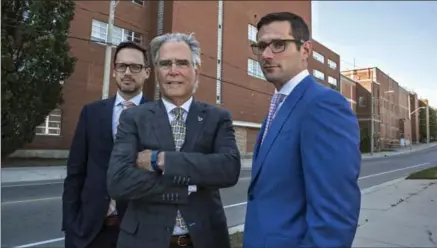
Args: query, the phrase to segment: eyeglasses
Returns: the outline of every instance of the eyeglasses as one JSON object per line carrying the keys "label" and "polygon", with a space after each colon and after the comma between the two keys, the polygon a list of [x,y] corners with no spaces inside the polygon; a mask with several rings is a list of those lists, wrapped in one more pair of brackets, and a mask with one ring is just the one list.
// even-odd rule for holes
{"label": "eyeglasses", "polygon": [[191,67],[192,64],[193,63],[188,60],[184,59],[178,59],[173,61],[171,60],[159,60],[157,64],[159,68],[166,69],[170,69],[173,65],[174,64],[176,68],[185,69]]}
{"label": "eyeglasses", "polygon": [[118,72],[122,72],[124,73],[129,66],[129,68],[130,72],[135,73],[139,73],[145,66],[141,64],[130,64],[120,63],[116,63],[115,66],[115,70]]}
{"label": "eyeglasses", "polygon": [[280,53],[284,51],[288,43],[292,42],[298,45],[302,45],[304,42],[303,40],[287,39],[276,39],[278,40],[273,40],[267,43],[263,42],[252,44],[251,45],[252,50],[255,55],[261,55],[267,47],[269,47],[273,53]]}

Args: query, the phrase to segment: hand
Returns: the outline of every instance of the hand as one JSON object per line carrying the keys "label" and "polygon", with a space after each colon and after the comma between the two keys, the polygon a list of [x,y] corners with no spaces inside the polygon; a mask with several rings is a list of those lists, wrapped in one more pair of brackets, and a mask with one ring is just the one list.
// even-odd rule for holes
{"label": "hand", "polygon": [[137,154],[137,158],[136,163],[137,168],[141,168],[150,171],[154,171],[151,164],[151,156],[152,150],[143,150]]}

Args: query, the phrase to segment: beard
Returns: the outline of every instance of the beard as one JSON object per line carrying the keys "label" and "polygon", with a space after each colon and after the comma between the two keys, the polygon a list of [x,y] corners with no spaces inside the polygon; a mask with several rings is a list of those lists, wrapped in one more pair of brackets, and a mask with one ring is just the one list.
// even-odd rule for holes
{"label": "beard", "polygon": [[132,81],[128,83],[122,82],[117,82],[117,87],[119,90],[119,91],[124,93],[129,94],[135,93],[140,91],[141,87],[140,84],[134,81]]}

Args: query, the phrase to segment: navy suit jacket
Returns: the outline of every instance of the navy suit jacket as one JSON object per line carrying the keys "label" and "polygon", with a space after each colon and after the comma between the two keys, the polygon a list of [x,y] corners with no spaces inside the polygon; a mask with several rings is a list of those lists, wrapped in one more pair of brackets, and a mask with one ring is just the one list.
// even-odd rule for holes
{"label": "navy suit jacket", "polygon": [[264,123],[259,134],[254,153],[251,182],[248,191],[248,200],[244,236],[244,248],[252,248],[329,247],[351,247],[355,235],[359,217],[361,196],[358,181],[360,171],[361,155],[359,148],[360,139],[358,121],[349,104],[341,94],[316,82],[312,76],[308,76],[298,84],[286,99],[276,115],[262,144],[260,140],[264,131]]}
{"label": "navy suit jacket", "polygon": [[[102,227],[108,211],[110,200],[107,190],[106,176],[113,145],[112,119],[115,96],[110,98],[98,101],[85,105],[82,109],[71,146],[67,166],[67,174],[64,184],[64,190],[62,199],[63,203],[63,218],[62,229],[66,234],[66,248],[71,247],[86,247],[96,236]],[[116,202],[118,214],[122,218],[128,203],[122,202]],[[143,97],[140,103],[147,102]]]}

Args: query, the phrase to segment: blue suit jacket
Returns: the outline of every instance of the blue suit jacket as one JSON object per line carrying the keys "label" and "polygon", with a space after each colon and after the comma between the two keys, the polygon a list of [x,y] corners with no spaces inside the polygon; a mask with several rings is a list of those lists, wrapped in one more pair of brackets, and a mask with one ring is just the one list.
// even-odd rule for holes
{"label": "blue suit jacket", "polygon": [[[93,240],[101,229],[107,213],[110,200],[107,190],[106,178],[109,161],[114,143],[113,138],[112,122],[113,110],[115,100],[115,96],[110,98],[93,102],[85,105],[82,109],[71,145],[70,152],[67,164],[67,174],[64,184],[64,190],[62,199],[63,203],[63,213],[62,228],[66,234],[65,247],[85,247]],[[121,219],[127,206],[126,202],[117,202],[117,209]],[[140,104],[146,103],[146,99],[142,98]]]}
{"label": "blue suit jacket", "polygon": [[252,179],[249,188],[243,248],[336,247],[351,247],[354,238],[359,218],[361,195],[358,183],[361,159],[359,147],[359,128],[357,119],[346,99],[338,92],[317,83],[312,76],[307,76],[291,93],[284,102],[272,123],[263,143],[259,145],[264,129],[265,121],[256,142],[252,171]]}

